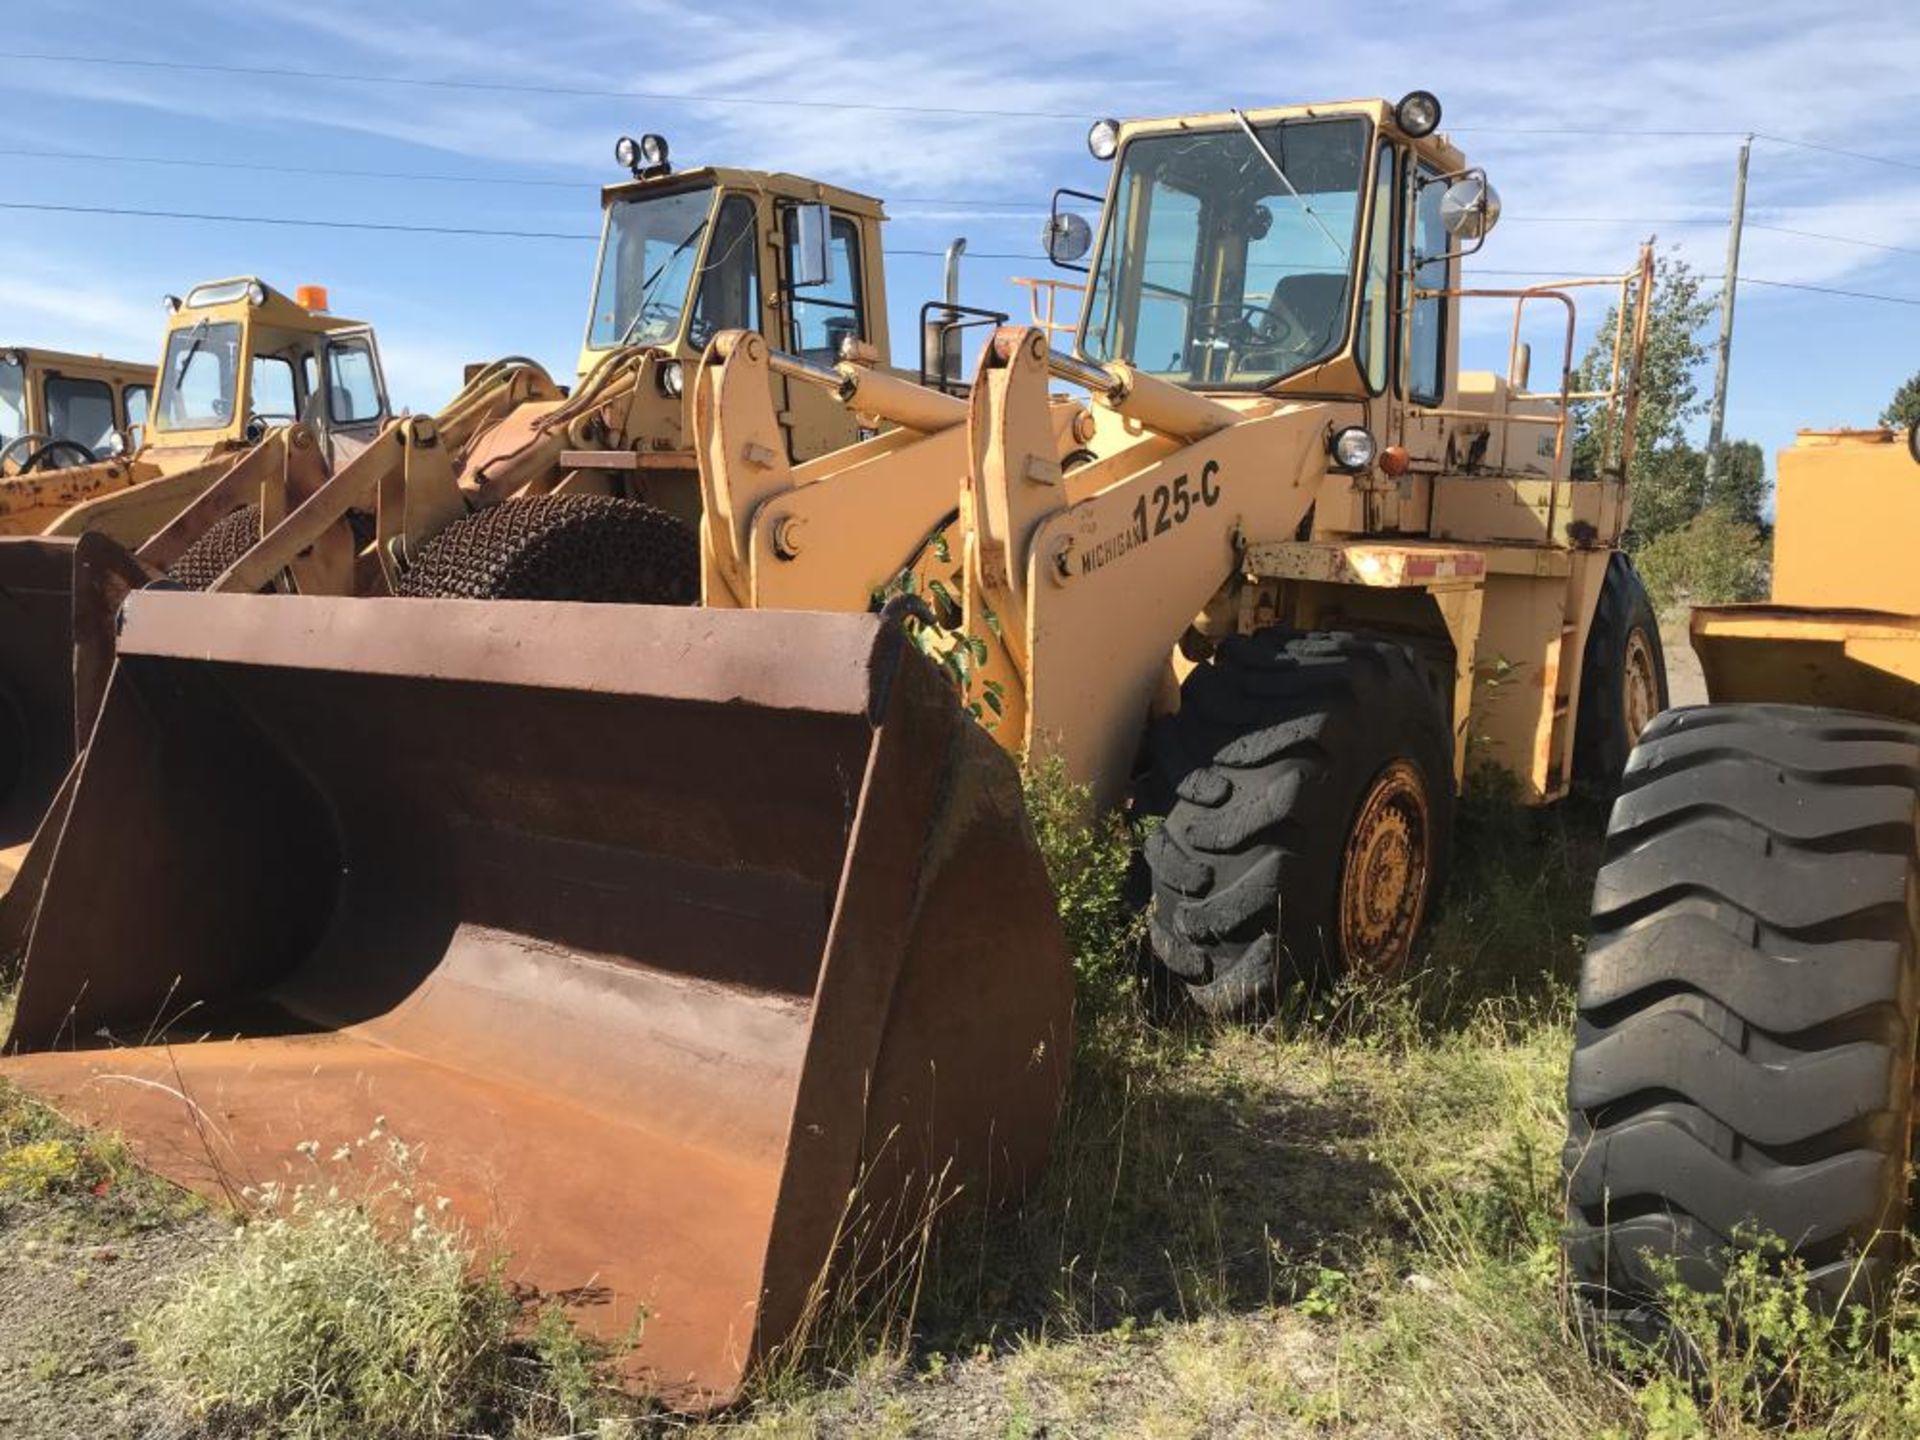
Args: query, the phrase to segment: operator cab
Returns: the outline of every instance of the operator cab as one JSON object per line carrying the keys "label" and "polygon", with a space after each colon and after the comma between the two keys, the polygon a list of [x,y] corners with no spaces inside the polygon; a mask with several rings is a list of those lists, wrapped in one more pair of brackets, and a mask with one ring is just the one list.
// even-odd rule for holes
{"label": "operator cab", "polygon": [[153,418],[156,444],[203,443],[210,436],[253,443],[277,427],[303,422],[318,434],[333,466],[343,464],[370,444],[392,415],[371,327],[329,315],[325,289],[303,286],[292,300],[250,276],[198,285],[175,307],[161,366],[159,394]]}
{"label": "operator cab", "polygon": [[99,357],[23,348],[0,349],[0,477],[90,464],[138,445],[147,418],[153,378],[151,367]]}
{"label": "operator cab", "polygon": [[[881,203],[874,198],[798,176],[709,166],[674,172],[662,136],[619,140],[614,157],[633,177],[605,188],[603,228],[590,316],[578,368],[582,381],[611,356],[636,348],[654,352],[640,402],[653,410],[638,426],[663,452],[680,450],[686,370],[721,331],[737,329],[761,332],[777,348],[830,366],[851,343],[884,360],[889,346],[880,246]],[[782,411],[790,456],[797,462],[838,448],[853,436],[833,397],[793,384]]]}
{"label": "operator cab", "polygon": [[[1390,108],[1382,101],[1246,112],[1159,122],[1097,123],[1089,148],[1114,163],[1078,337],[1079,354],[1100,363],[1124,362],[1158,378],[1203,392],[1284,392],[1366,400],[1393,389],[1418,404],[1439,405],[1446,391],[1447,300],[1424,292],[1449,290],[1463,240],[1479,241],[1498,215],[1498,202],[1487,182],[1435,131],[1440,106],[1424,91]],[[1057,263],[1072,264],[1093,236],[1058,213],[1048,247]]]}

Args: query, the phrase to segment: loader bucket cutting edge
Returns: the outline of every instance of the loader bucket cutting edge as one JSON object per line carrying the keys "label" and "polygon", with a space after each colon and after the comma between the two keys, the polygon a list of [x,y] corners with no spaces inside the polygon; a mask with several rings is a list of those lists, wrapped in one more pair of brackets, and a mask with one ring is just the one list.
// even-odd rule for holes
{"label": "loader bucket cutting edge", "polygon": [[633,1376],[689,1410],[730,1401],[755,1362],[794,1337],[830,1260],[844,1267],[850,1196],[877,1228],[912,1223],[925,1180],[944,1171],[974,1194],[1010,1194],[1043,1166],[1071,1054],[1071,986],[1064,939],[1011,763],[895,628],[871,617],[536,603],[144,594],[131,596],[106,697],[42,873],[15,1020],[0,1073],[81,1120],[114,1128],[160,1173],[201,1190],[344,1174],[295,1153],[308,1140],[324,1155],[376,1126],[417,1147],[415,1184],[509,1254],[508,1279],[567,1305],[588,1332],[620,1340],[644,1314]]}

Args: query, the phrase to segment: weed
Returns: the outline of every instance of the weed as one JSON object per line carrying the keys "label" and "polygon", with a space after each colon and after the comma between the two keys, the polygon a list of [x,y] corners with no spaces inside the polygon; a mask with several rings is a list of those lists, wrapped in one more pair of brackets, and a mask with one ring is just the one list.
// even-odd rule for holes
{"label": "weed", "polygon": [[236,1231],[228,1245],[136,1328],[136,1341],[163,1388],[189,1415],[264,1435],[401,1437],[472,1429],[497,1385],[515,1306],[497,1279],[470,1279],[464,1237],[420,1208],[399,1233],[388,1233],[374,1211],[380,1203],[404,1198],[392,1192],[357,1201],[300,1187],[284,1196],[266,1193],[267,1211]]}

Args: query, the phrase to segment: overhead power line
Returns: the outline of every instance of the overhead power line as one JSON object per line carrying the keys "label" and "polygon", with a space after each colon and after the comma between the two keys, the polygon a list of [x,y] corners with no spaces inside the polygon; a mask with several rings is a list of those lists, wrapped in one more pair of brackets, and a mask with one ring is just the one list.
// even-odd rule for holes
{"label": "overhead power line", "polygon": [[[1902,296],[1767,279],[1743,274],[1738,277],[1737,284],[1802,291],[1879,302],[1920,307],[1920,296]],[[1567,270],[1503,269],[1476,267],[1464,272],[1467,278],[1497,277],[1565,280],[1569,276]],[[1725,274],[1702,274],[1695,277],[1704,283],[1724,282]]]}
{"label": "overhead power line", "polygon": [[1761,141],[1835,155],[1871,163],[1912,171],[1920,172],[1920,162],[1864,152],[1788,137],[1756,132],[1754,138]]}
{"label": "overhead power line", "polygon": [[1748,221],[1748,228],[1785,235],[1856,246],[1893,253],[1920,256],[1920,248],[1895,245],[1851,237]]}
{"label": "overhead power line", "polygon": [[[323,177],[599,191],[603,182],[587,179],[364,169],[300,165],[239,160],[214,160],[166,156],[8,147],[0,147],[0,157],[69,162],[139,165]],[[1026,208],[1038,212],[1042,207],[1037,200],[908,196],[892,198],[889,203],[935,205],[970,208]]]}
{"label": "overhead power line", "polygon": [[[0,201],[0,211],[36,212],[247,225],[447,236],[550,240],[594,243],[600,239],[598,232],[575,232],[337,220],[312,217],[283,217],[15,201]],[[963,258],[986,260],[1041,261],[1045,255],[968,250]],[[944,250],[889,247],[889,255],[944,257]]]}
{"label": "overhead power line", "polygon": [[1768,279],[1743,275],[1739,280],[1740,285],[1753,284],[1767,287],[1911,306],[1920,306],[1920,297],[1900,296]]}

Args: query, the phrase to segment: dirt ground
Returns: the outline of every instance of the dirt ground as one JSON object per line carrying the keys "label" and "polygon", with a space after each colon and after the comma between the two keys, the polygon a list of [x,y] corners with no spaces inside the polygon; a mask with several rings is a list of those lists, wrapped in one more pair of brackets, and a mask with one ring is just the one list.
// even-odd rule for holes
{"label": "dirt ground", "polygon": [[162,1411],[137,1365],[129,1332],[136,1311],[164,1293],[169,1276],[205,1253],[224,1231],[209,1214],[155,1214],[88,1195],[0,1206],[0,1436],[18,1440],[168,1440],[184,1433]]}
{"label": "dirt ground", "polygon": [[1688,639],[1688,616],[1683,612],[1663,618],[1661,626],[1661,636],[1669,687],[1669,704],[1674,707],[1703,704],[1708,700],[1701,665]]}

